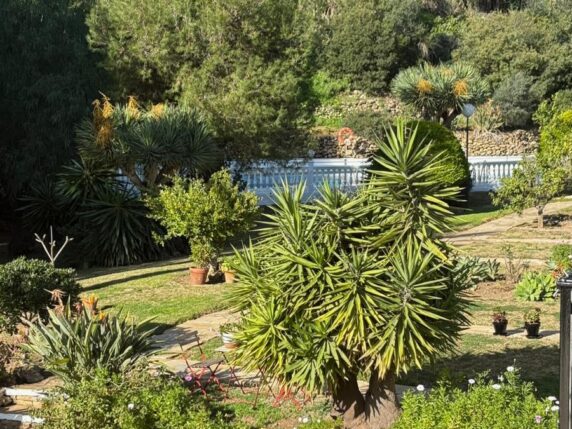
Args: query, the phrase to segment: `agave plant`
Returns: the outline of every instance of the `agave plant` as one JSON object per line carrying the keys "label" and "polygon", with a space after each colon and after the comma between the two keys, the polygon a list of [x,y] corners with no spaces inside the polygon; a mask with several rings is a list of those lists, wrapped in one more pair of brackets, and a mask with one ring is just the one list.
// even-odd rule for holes
{"label": "agave plant", "polygon": [[156,328],[147,328],[148,319],[136,325],[120,314],[114,315],[106,315],[96,310],[96,302],[90,299],[76,312],[69,303],[61,309],[50,309],[48,322],[28,322],[29,330],[29,343],[24,346],[26,350],[42,358],[47,369],[60,377],[67,383],[95,376],[97,370],[105,370],[111,373],[119,373],[131,369],[141,360],[154,352],[152,338]]}
{"label": "agave plant", "polygon": [[[447,203],[460,190],[441,184],[438,162],[427,155],[428,145],[419,145],[412,130],[400,122],[379,144],[384,170],[374,172],[365,189],[356,196],[350,197],[324,184],[319,200],[312,204],[303,204],[304,184],[293,188],[285,184],[275,192],[275,205],[266,219],[261,242],[236,253],[235,269],[240,281],[232,293],[231,301],[244,315],[242,327],[236,338],[242,346],[236,351],[239,363],[250,369],[263,368],[283,385],[318,392],[328,385],[336,412],[343,415],[346,427],[373,428],[389,428],[398,414],[395,379],[438,353],[453,349],[462,325],[467,324],[465,291],[471,283],[452,270],[451,249],[437,237],[449,227],[450,212]],[[364,397],[358,387],[358,374],[369,374],[369,390]]]}
{"label": "agave plant", "polygon": [[460,114],[463,104],[468,103],[479,104],[485,101],[488,90],[486,83],[472,66],[460,63],[449,65],[440,65],[436,66],[426,63],[420,66],[412,67],[401,71],[392,82],[392,91],[401,101],[413,107],[426,119],[442,122],[446,126],[450,128],[454,119]]}

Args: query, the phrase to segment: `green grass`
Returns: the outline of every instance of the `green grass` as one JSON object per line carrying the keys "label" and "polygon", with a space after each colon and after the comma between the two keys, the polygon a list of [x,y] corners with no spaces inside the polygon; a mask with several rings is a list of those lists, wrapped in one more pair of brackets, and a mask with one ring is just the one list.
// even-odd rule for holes
{"label": "green grass", "polygon": [[222,284],[197,286],[189,284],[188,261],[184,260],[177,260],[143,265],[127,268],[80,272],[80,283],[83,289],[82,296],[94,294],[99,298],[100,308],[115,311],[120,309],[140,320],[154,317],[154,323],[158,324],[161,330],[166,328],[200,316],[226,308],[228,304],[225,300],[225,292],[232,286]]}
{"label": "green grass", "polygon": [[452,218],[453,228],[458,231],[468,229],[498,218],[508,213],[504,210],[493,206],[489,203],[483,202],[479,202],[478,200],[470,203],[468,208],[461,210]]}

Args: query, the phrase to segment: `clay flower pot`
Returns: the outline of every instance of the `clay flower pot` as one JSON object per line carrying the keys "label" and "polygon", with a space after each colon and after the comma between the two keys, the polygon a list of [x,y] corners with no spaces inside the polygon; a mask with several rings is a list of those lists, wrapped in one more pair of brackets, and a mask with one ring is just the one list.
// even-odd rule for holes
{"label": "clay flower pot", "polygon": [[226,283],[234,283],[235,279],[235,272],[233,271],[224,271],[225,284]]}
{"label": "clay flower pot", "polygon": [[206,282],[208,272],[208,268],[190,268],[190,283],[193,285],[204,285]]}

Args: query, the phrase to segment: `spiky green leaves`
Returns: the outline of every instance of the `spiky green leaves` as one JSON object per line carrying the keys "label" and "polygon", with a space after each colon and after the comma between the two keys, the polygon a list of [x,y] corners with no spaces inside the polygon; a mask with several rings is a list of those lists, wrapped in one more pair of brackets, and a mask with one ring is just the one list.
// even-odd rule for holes
{"label": "spiky green leaves", "polygon": [[380,376],[404,372],[440,352],[452,348],[465,318],[464,282],[453,284],[447,247],[437,238],[447,228],[448,204],[443,200],[455,197],[459,189],[443,186],[427,148],[414,138],[416,132],[399,123],[381,144],[383,170],[374,173],[364,190],[352,198],[326,185],[317,201],[311,204],[302,204],[303,186],[293,187],[284,184],[276,192],[276,203],[264,224],[262,245],[253,245],[238,254],[237,274],[241,282],[232,292],[232,303],[244,314],[244,327],[238,335],[241,346],[236,350],[240,364],[254,370],[261,367],[284,384],[315,390],[327,383],[334,388],[337,381],[352,378],[364,371],[372,371]]}

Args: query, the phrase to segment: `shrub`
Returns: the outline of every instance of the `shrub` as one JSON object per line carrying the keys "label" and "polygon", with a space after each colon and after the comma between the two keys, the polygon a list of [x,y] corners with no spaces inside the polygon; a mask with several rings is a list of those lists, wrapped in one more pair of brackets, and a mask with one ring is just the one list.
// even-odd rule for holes
{"label": "shrub", "polygon": [[373,93],[378,93],[384,91],[400,68],[414,64],[417,58],[417,45],[423,35],[427,31],[422,21],[423,11],[420,3],[414,0],[406,0],[398,2],[390,0],[364,0],[359,2],[344,0],[336,8],[330,24],[331,37],[327,42],[324,53],[326,68],[332,75],[349,79],[353,87]]}
{"label": "shrub", "polygon": [[23,313],[31,313],[40,316],[43,320],[47,315],[47,309],[50,304],[53,291],[61,291],[72,303],[76,300],[80,287],[75,278],[75,271],[71,269],[59,269],[44,261],[21,257],[0,266],[0,329],[13,331]]}
{"label": "shrub", "polygon": [[540,96],[533,86],[533,78],[522,73],[517,73],[506,78],[500,83],[493,96],[494,103],[499,107],[503,119],[504,125],[510,128],[524,128],[530,125],[532,116],[536,109],[540,100]]}
{"label": "shrub", "polygon": [[572,161],[569,155],[572,151],[572,109],[559,113],[542,129],[540,137],[539,157],[540,161],[550,167],[561,165],[565,167],[568,174],[572,174]]}
{"label": "shrub", "polygon": [[205,267],[216,262],[221,251],[231,238],[250,229],[258,212],[258,198],[251,192],[242,192],[237,184],[233,184],[228,170],[221,170],[213,175],[207,183],[200,180],[186,181],[177,177],[174,181],[173,186],[164,188],[160,192],[158,196],[149,198],[148,203],[151,210],[151,217],[159,221],[167,231],[165,238],[178,237],[184,237],[188,239],[191,246],[191,260],[200,266]]}
{"label": "shrub", "polygon": [[492,260],[484,260],[477,257],[461,257],[456,259],[455,270],[462,271],[466,269],[469,273],[469,277],[475,287],[479,283],[487,281],[495,281],[498,277],[498,272],[500,267],[500,263],[496,259]]}
{"label": "shrub", "polygon": [[558,407],[552,410],[553,403],[548,400],[538,400],[535,396],[535,387],[530,383],[521,381],[516,372],[507,371],[503,376],[505,380],[501,383],[494,384],[481,378],[466,391],[459,388],[451,388],[445,385],[441,385],[433,389],[427,394],[414,393],[410,392],[406,393],[402,402],[403,412],[398,422],[392,429],[508,429],[537,428],[556,429],[558,424]]}
{"label": "shrub", "polygon": [[559,271],[564,271],[572,268],[572,260],[569,258],[572,254],[572,245],[563,244],[559,244],[554,246],[551,250],[550,259],[549,258],[550,263],[554,265]]}
{"label": "shrub", "polygon": [[64,388],[55,392],[44,402],[39,414],[45,421],[42,427],[50,429],[214,429],[230,427],[221,418],[211,417],[211,412],[200,397],[190,395],[188,390],[180,380],[165,376],[154,376],[145,368],[138,368],[125,375],[109,374],[102,371],[97,371],[92,379],[66,384]]}
{"label": "shrub", "polygon": [[111,373],[119,373],[127,371],[133,367],[143,358],[152,353],[152,337],[156,328],[149,328],[146,321],[136,324],[120,314],[115,315],[105,314],[97,310],[97,300],[92,296],[75,311],[69,304],[49,311],[49,322],[29,323],[29,344],[25,345],[25,349],[42,358],[46,368],[66,381],[76,381],[86,378],[92,378],[99,369]]}
{"label": "shrub", "polygon": [[[413,128],[417,127],[416,140],[420,142],[422,141],[426,144],[431,144],[431,148],[428,156],[435,157],[439,154],[443,154],[439,163],[440,176],[444,184],[462,187],[467,193],[471,183],[469,165],[460,143],[455,136],[452,131],[434,122],[428,121],[413,121],[407,124]],[[373,169],[379,168],[379,165],[374,161]],[[384,157],[378,151],[377,156]]]}
{"label": "shrub", "polygon": [[466,62],[474,67],[491,85],[495,91],[506,77],[521,73],[533,79],[534,93],[539,95],[542,100],[560,89],[572,87],[571,73],[572,65],[565,53],[569,50],[570,26],[570,17],[568,12],[562,13],[536,14],[528,10],[488,14],[468,13],[464,25],[464,31],[460,32],[459,46],[453,53],[454,60]]}
{"label": "shrub", "polygon": [[572,90],[562,90],[555,93],[551,98],[541,102],[537,110],[533,116],[533,120],[538,124],[541,129],[550,123],[553,118],[563,112],[572,109]]}
{"label": "shrub", "polygon": [[420,66],[412,67],[401,71],[392,82],[392,92],[405,104],[412,107],[425,119],[431,120],[442,123],[450,129],[454,120],[461,112],[463,104],[470,103],[477,105],[485,101],[488,89],[484,81],[474,67],[461,63],[455,63],[451,65],[443,64],[436,66],[425,63]]}
{"label": "shrub", "polygon": [[354,131],[359,136],[371,140],[379,139],[384,133],[387,127],[391,125],[392,119],[388,112],[380,113],[372,111],[355,111],[350,113],[343,119],[342,123],[344,127],[347,127]]}
{"label": "shrub", "polygon": [[553,295],[556,290],[556,285],[554,277],[549,273],[529,272],[524,274],[524,275],[516,287],[515,292],[516,297],[520,300],[527,301],[544,301],[553,299]]}

